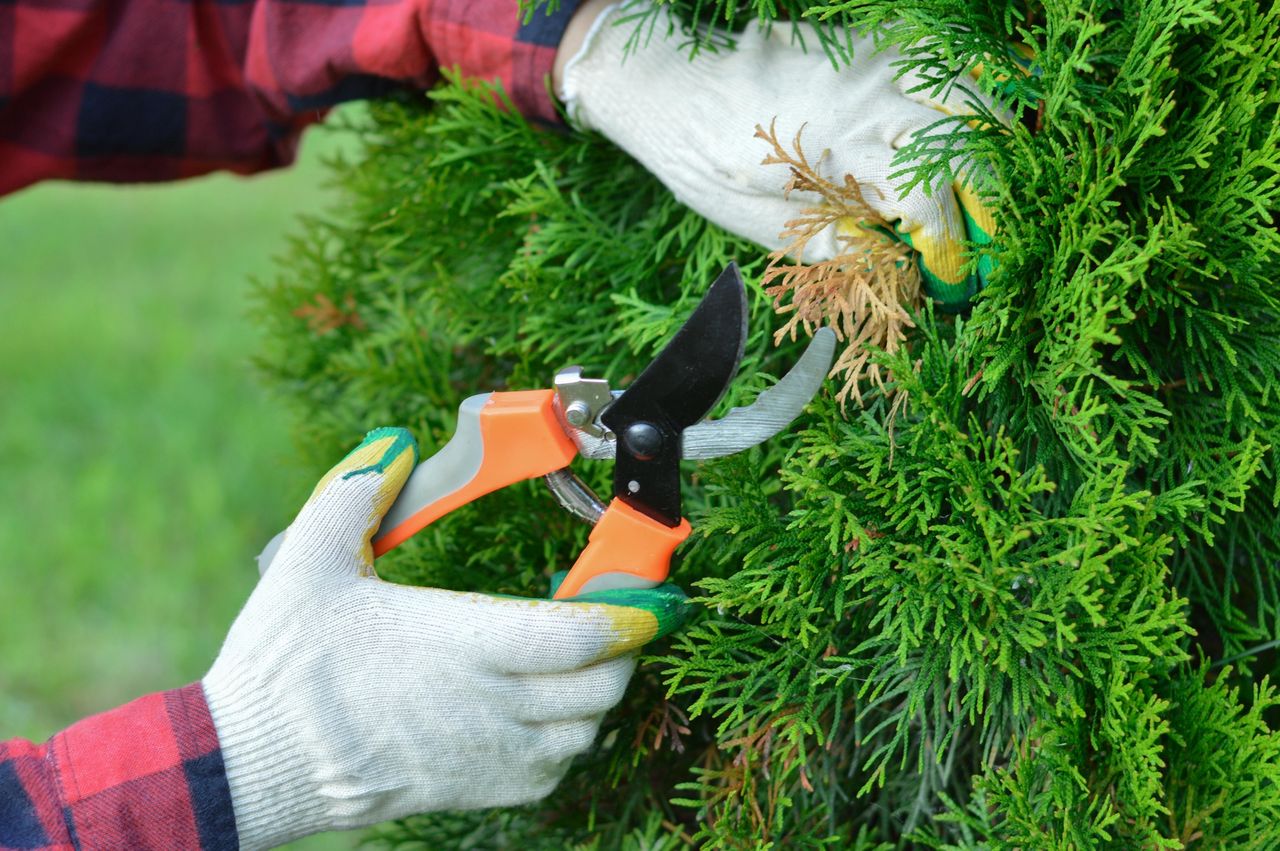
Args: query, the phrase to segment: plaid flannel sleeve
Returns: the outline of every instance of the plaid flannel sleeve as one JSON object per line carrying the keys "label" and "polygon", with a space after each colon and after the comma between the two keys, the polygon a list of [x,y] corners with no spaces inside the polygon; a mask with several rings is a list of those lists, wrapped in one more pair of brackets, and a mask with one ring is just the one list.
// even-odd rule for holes
{"label": "plaid flannel sleeve", "polygon": [[546,83],[557,47],[578,0],[562,0],[554,11],[541,8],[526,19],[515,0],[0,0],[0,195],[46,178],[127,182],[166,180],[226,169],[244,174],[291,163],[301,130],[338,102],[375,96],[398,86],[425,88],[437,80],[440,67],[458,68],[464,76],[501,82],[518,110],[533,119],[553,124],[559,120]]}
{"label": "plaid flannel sleeve", "polygon": [[19,740],[0,742],[0,849],[198,849],[202,851],[234,851],[238,846],[235,821],[217,735],[199,682],[181,689],[149,695],[118,708],[78,722],[40,746]]}

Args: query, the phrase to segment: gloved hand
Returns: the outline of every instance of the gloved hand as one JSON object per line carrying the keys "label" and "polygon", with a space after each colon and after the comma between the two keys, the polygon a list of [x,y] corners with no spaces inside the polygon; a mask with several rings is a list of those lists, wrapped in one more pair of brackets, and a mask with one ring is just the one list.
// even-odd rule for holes
{"label": "gloved hand", "polygon": [[[980,285],[976,277],[962,274],[964,241],[990,243],[995,223],[970,186],[917,186],[903,197],[889,175],[901,169],[892,163],[897,150],[945,115],[971,113],[969,94],[953,86],[939,99],[909,90],[920,80],[911,75],[895,80],[900,53],[891,48],[877,52],[871,37],[852,34],[853,62],[834,68],[810,25],[800,24],[808,51],[792,41],[790,24],[780,23],[767,33],[754,23],[735,37],[736,47],[691,58],[680,46],[686,40],[667,9],[647,40],[642,34],[630,55],[624,51],[636,25],[622,20],[641,4],[629,3],[600,12],[578,52],[564,63],[559,91],[572,121],[603,133],[654,173],[681,201],[720,226],[772,250],[780,248],[784,224],[819,202],[817,196],[796,192],[784,199],[788,170],[760,163],[769,150],[754,136],[756,126],[769,127],[775,120],[778,139],[791,139],[803,127],[802,143],[812,162],[829,149],[821,171],[838,182],[849,173],[859,182],[868,205],[892,225],[899,236],[918,251],[926,292],[949,307],[961,307]],[[855,222],[840,222],[808,242],[803,261],[824,261],[839,253],[836,231],[857,227]],[[590,15],[595,0],[578,14]]]}
{"label": "gloved hand", "polygon": [[685,595],[673,586],[587,595],[579,602],[503,598],[383,583],[373,573],[370,539],[415,464],[416,444],[403,429],[378,429],[323,478],[287,532],[281,548],[231,629],[220,654],[202,683],[220,740],[242,849],[271,847],[317,831],[352,828],[423,811],[513,805],[534,801],[552,792],[574,756],[590,749],[603,713],[620,700],[635,664],[635,648],[679,626],[686,613]]}

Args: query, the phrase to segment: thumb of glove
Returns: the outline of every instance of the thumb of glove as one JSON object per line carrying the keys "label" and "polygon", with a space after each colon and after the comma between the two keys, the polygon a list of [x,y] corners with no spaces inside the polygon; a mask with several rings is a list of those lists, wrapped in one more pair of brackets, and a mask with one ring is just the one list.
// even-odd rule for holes
{"label": "thumb of glove", "polygon": [[287,565],[289,570],[309,575],[374,576],[371,538],[417,463],[417,444],[410,432],[402,428],[378,428],[368,433],[363,441],[321,479],[291,525],[271,542],[258,558],[261,573],[277,561]]}

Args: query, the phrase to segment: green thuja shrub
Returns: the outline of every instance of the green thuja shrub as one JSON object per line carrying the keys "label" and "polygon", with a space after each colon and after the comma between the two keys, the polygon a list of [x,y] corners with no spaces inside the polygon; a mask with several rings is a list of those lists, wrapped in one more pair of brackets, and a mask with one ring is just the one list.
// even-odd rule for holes
{"label": "green thuja shrub", "polygon": [[[513,810],[424,815],[376,831],[387,847],[552,849],[797,848],[1280,848],[1280,697],[1271,683],[1280,617],[1280,253],[1280,11],[1243,0],[968,2],[725,3],[677,2],[690,23],[691,61],[732,44],[700,36],[694,21],[816,20],[828,61],[841,62],[848,27],[874,27],[937,85],[983,61],[978,86],[1000,93],[1021,117],[1010,126],[943,120],[902,156],[904,180],[928,180],[951,167],[936,142],[958,146],[990,176],[990,201],[1000,225],[997,271],[968,314],[952,318],[921,307],[906,349],[874,356],[892,380],[841,406],[834,380],[789,432],[752,452],[686,468],[685,507],[696,528],[673,575],[699,602],[693,623],[645,657],[623,704],[606,718],[598,744],[545,803]],[[262,366],[301,411],[301,445],[319,471],[373,425],[406,424],[431,454],[449,438],[460,399],[483,390],[547,387],[556,368],[576,362],[622,386],[653,356],[727,261],[738,259],[751,286],[751,330],[741,376],[722,408],[746,402],[793,363],[805,341],[773,343],[783,319],[758,284],[768,262],[762,250],[719,229],[675,201],[655,179],[599,135],[536,131],[482,90],[449,81],[428,96],[377,103],[357,122],[362,154],[335,167],[343,206],[307,222],[258,309],[270,337]],[[571,563],[587,534],[537,482],[510,488],[447,516],[378,564],[393,581],[514,594],[543,594],[550,573]],[[1033,73],[1022,75],[1006,46],[1017,41],[1035,53]],[[605,492],[609,465],[582,461],[581,473]]]}

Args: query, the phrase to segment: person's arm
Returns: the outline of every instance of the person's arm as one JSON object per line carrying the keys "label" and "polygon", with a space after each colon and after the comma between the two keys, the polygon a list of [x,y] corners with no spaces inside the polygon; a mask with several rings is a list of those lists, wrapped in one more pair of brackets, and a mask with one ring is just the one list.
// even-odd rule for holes
{"label": "person's arm", "polygon": [[204,851],[238,848],[235,820],[220,747],[200,684],[150,695],[110,711],[82,720],[39,746],[19,739],[0,743],[0,849],[127,848],[186,848]]}
{"label": "person's arm", "polygon": [[520,113],[546,123],[560,120],[546,86],[559,43],[578,3],[564,0],[551,15],[541,8],[525,21],[516,0],[258,0],[175,3],[167,0],[116,0],[87,4],[51,4],[34,0],[16,0],[0,14],[0,196],[46,178],[129,182],[169,180],[219,170],[250,173],[291,163],[300,131],[336,103],[378,95],[398,86],[425,88],[437,80],[440,68],[458,68],[465,77],[500,81]]}

